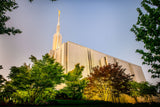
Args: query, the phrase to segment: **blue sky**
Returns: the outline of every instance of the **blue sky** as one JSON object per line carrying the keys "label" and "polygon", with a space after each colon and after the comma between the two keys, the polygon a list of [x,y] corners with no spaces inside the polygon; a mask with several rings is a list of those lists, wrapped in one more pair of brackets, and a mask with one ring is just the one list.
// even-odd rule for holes
{"label": "blue sky", "polygon": [[35,0],[31,3],[26,0],[16,0],[19,6],[19,8],[10,13],[6,13],[12,18],[7,24],[9,26],[13,26],[22,30],[24,32],[15,36],[0,35],[0,63],[4,69],[0,71],[0,74],[7,76],[9,72],[9,68],[12,66],[20,66],[25,62],[30,63],[29,56],[33,55],[39,58],[46,53],[48,53],[51,48],[52,50],[52,43],[53,35],[56,31],[56,27],[58,18],[58,13],[56,8],[61,9],[60,26],[61,26],[60,31],[62,35],[62,41],[64,42],[71,41],[81,45],[101,52],[115,57],[138,65],[142,66],[143,71],[147,80],[152,83],[154,83],[157,81],[150,79],[150,75],[146,70],[150,67],[142,65],[141,55],[135,52],[135,50],[143,48],[143,43],[135,42],[135,36],[130,30],[133,24],[135,24],[137,20],[138,14],[136,10],[137,7],[140,7],[141,0],[58,0],[52,3],[51,1],[47,0]]}

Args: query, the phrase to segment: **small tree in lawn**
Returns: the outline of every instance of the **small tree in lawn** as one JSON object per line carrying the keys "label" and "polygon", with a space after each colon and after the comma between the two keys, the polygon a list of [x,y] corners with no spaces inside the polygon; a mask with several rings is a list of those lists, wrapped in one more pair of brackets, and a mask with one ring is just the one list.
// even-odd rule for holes
{"label": "small tree in lawn", "polygon": [[85,96],[86,94],[89,98],[93,98],[93,96],[95,96],[99,97],[99,99],[106,101],[111,101],[116,102],[116,98],[120,99],[119,98],[121,93],[125,93],[128,94],[129,92],[129,86],[128,82],[131,81],[132,81],[131,75],[127,74],[124,73],[125,69],[123,69],[121,65],[120,67],[117,62],[116,64],[109,64],[105,66],[101,67],[98,66],[93,68],[93,71],[88,77],[89,82],[88,85],[85,90]]}
{"label": "small tree in lawn", "polygon": [[80,66],[79,64],[76,64],[74,69],[73,70],[68,72],[65,77],[65,84],[67,85],[63,90],[63,92],[67,94],[69,98],[74,99],[82,99],[84,89],[86,86],[87,81],[84,79],[82,79],[82,71],[84,70],[84,66]]}

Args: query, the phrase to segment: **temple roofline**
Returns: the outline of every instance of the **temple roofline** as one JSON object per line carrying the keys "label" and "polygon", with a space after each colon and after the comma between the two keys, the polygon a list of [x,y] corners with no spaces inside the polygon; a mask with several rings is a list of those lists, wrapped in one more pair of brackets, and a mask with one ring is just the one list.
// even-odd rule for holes
{"label": "temple roofline", "polygon": [[126,62],[133,65],[140,67],[142,66],[126,61],[121,59],[120,59],[116,57],[114,57],[110,55],[103,53],[93,49],[89,48],[86,47],[73,42],[69,41],[63,43],[61,44],[70,43],[86,48],[92,50],[105,55],[111,57],[115,58],[121,61]]}

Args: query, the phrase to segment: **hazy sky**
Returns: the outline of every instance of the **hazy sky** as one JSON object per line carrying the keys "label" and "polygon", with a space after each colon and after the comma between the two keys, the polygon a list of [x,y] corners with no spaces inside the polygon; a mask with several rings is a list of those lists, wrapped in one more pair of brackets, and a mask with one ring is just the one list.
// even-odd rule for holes
{"label": "hazy sky", "polygon": [[135,52],[136,49],[143,48],[143,44],[135,41],[135,36],[130,30],[133,24],[137,23],[138,12],[137,14],[136,8],[141,6],[140,5],[141,0],[57,0],[56,2],[52,2],[49,0],[35,0],[31,3],[27,0],[16,0],[19,6],[19,8],[10,13],[6,13],[12,18],[7,24],[9,26],[13,26],[22,30],[24,32],[15,36],[0,35],[0,65],[3,65],[4,70],[0,70],[0,74],[7,76],[9,72],[9,68],[12,66],[20,66],[25,62],[30,63],[29,57],[32,55],[36,56],[37,58],[41,58],[41,56],[49,52],[52,47],[53,35],[56,31],[56,27],[58,18],[57,8],[61,10],[60,25],[61,26],[60,31],[62,35],[62,41],[64,42],[71,41],[78,44],[101,52],[123,60],[142,66],[143,71],[145,75],[146,80],[155,84],[155,80],[150,80],[150,75],[147,71],[148,67],[141,64],[142,62],[141,55]]}

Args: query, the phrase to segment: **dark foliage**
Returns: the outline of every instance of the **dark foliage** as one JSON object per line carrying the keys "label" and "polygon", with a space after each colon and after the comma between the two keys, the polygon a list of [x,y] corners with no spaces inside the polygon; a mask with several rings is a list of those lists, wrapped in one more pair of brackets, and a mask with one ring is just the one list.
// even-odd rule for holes
{"label": "dark foliage", "polygon": [[5,34],[9,35],[13,34],[14,35],[18,33],[20,33],[22,32],[18,29],[13,28],[15,27],[8,27],[7,28],[6,23],[10,18],[9,16],[6,16],[6,12],[9,12],[7,11],[11,12],[15,9],[18,8],[18,4],[14,1],[16,0],[0,0],[0,34]]}
{"label": "dark foliage", "polygon": [[134,75],[126,74],[124,73],[125,69],[123,69],[121,65],[120,67],[117,62],[116,64],[109,64],[105,66],[101,67],[98,66],[93,68],[93,72],[91,73],[90,74],[88,78],[89,82],[87,87],[86,89],[87,93],[85,94],[89,94],[91,97],[95,95],[96,95],[103,99],[101,100],[108,101],[109,95],[111,95],[112,97],[112,101],[114,101],[113,96],[116,97],[120,97],[118,96],[122,93],[129,94],[130,90],[130,85],[127,83],[130,81],[132,81],[132,76]]}

